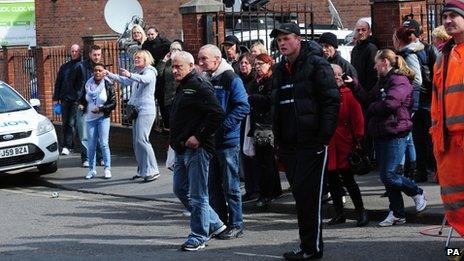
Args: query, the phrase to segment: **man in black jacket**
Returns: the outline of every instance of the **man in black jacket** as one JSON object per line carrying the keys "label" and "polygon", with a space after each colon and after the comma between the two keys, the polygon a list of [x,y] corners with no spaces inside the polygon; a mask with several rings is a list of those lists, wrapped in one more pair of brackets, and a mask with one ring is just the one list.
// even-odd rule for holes
{"label": "man in black jacket", "polygon": [[332,64],[336,64],[340,66],[345,74],[353,78],[358,78],[356,70],[350,63],[342,57],[339,51],[337,51],[338,47],[338,40],[336,35],[330,32],[326,32],[321,35],[318,42],[322,45],[324,57]]}
{"label": "man in black jacket", "polygon": [[179,84],[172,106],[170,120],[170,145],[176,153],[173,190],[176,195],[191,214],[191,220],[190,224],[191,232],[187,240],[181,247],[184,251],[194,251],[204,248],[207,240],[225,231],[226,227],[217,214],[209,205],[208,182],[209,165],[214,149],[214,134],[224,120],[225,114],[214,94],[213,88],[210,82],[198,74],[194,69],[194,58],[190,53],[182,51],[175,54],[172,61],[172,72],[175,79]]}
{"label": "man in black jacket", "polygon": [[70,49],[71,56],[71,60],[65,63],[60,67],[55,84],[54,94],[52,99],[57,103],[60,103],[62,107],[62,132],[63,136],[62,145],[62,150],[61,155],[69,155],[70,151],[72,147],[74,127],[78,104],[77,102],[79,98],[78,93],[79,89],[73,84],[72,74],[76,66],[80,61],[80,46],[76,44],[73,44]]}
{"label": "man in black jacket", "polygon": [[272,83],[274,101],[272,111],[276,146],[286,170],[287,177],[296,203],[299,231],[301,243],[298,249],[284,254],[285,260],[305,260],[322,258],[323,253],[322,232],[321,201],[322,186],[327,154],[327,147],[336,127],[340,102],[340,96],[333,71],[329,63],[322,56],[321,46],[313,42],[302,42],[298,25],[291,23],[285,23],[272,31],[270,36],[276,39],[283,58],[275,67]]}

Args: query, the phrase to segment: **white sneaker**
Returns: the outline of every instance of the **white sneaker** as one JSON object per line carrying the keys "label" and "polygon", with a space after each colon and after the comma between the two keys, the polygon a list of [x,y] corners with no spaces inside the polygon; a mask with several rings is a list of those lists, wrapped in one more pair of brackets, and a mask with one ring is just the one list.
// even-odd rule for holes
{"label": "white sneaker", "polygon": [[90,170],[92,171],[89,171],[87,175],[86,174],[85,179],[90,179],[94,178],[97,174],[95,170]]}
{"label": "white sneaker", "polygon": [[386,219],[379,223],[379,226],[384,227],[403,224],[407,221],[406,220],[405,218],[398,218],[394,216],[393,211],[390,211]]}
{"label": "white sneaker", "polygon": [[425,196],[425,192],[424,190],[422,194],[417,194],[417,195],[412,197],[414,201],[416,208],[416,210],[418,213],[422,211],[426,208],[427,202],[427,200]]}
{"label": "white sneaker", "polygon": [[89,166],[89,162],[88,161],[84,161],[82,164],[83,169],[84,168],[88,168]]}
{"label": "white sneaker", "polygon": [[342,196],[342,203],[345,204],[346,202],[346,196]]}
{"label": "white sneaker", "polygon": [[62,149],[61,155],[69,155],[70,153],[69,149],[65,147]]}
{"label": "white sneaker", "polygon": [[104,175],[105,179],[109,179],[112,178],[111,171],[109,169],[105,169],[104,171]]}

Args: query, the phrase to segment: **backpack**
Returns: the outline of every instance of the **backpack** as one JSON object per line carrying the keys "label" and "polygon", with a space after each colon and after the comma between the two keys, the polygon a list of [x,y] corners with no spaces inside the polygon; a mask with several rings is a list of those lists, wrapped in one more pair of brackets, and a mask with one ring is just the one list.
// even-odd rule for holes
{"label": "backpack", "polygon": [[417,111],[419,107],[430,106],[432,93],[433,83],[433,75],[432,71],[434,66],[435,54],[429,49],[431,49],[428,44],[423,50],[417,51],[406,50],[400,53],[398,53],[406,59],[407,55],[413,54],[417,56],[420,64],[420,69],[422,80],[422,84],[418,90],[413,90],[413,98],[412,111]]}

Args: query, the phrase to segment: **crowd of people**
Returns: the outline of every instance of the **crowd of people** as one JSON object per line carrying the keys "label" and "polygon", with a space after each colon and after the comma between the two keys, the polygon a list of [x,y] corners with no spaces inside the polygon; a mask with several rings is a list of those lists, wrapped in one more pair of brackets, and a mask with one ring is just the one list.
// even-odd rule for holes
{"label": "crowd of people", "polygon": [[[356,226],[366,226],[370,221],[349,159],[355,150],[362,150],[377,167],[389,201],[389,214],[378,226],[386,227],[406,223],[402,192],[413,199],[417,212],[423,211],[427,205],[426,193],[417,183],[427,181],[433,174],[440,183],[448,221],[462,236],[463,230],[462,150],[463,110],[459,102],[463,92],[461,52],[464,35],[464,1],[451,0],[446,2],[442,14],[443,25],[432,32],[434,46],[424,42],[422,28],[418,22],[409,17],[392,33],[393,49],[378,50],[369,20],[361,19],[356,23],[351,62],[339,56],[337,37],[331,33],[323,33],[317,42],[302,40],[298,24],[284,23],[273,29],[269,36],[275,39],[281,56],[277,64],[261,42],[254,43],[250,49],[242,47],[236,36],[228,35],[220,46],[208,44],[201,47],[195,63],[194,55],[183,50],[181,41],[170,41],[160,36],[156,28],[150,27],[146,32],[137,24],[132,30],[133,39],[138,47],[133,56],[133,66],[116,73],[106,70],[101,57],[101,47],[92,46],[87,60],[80,62],[79,45],[71,46],[71,60],[61,67],[57,78],[53,100],[63,105],[63,129],[62,154],[67,155],[71,149],[74,125],[81,144],[82,165],[89,168],[85,179],[95,178],[97,163],[104,165],[104,178],[111,178],[111,160],[108,142],[110,126],[108,117],[115,106],[113,81],[118,81],[123,86],[132,86],[128,103],[134,111],[132,122],[133,145],[137,164],[136,178],[149,182],[159,178],[158,164],[148,137],[156,116],[156,100],[161,111],[165,130],[169,135],[169,144],[175,154],[173,191],[189,213],[191,231],[181,249],[188,251],[200,250],[211,238],[232,239],[244,236],[243,203],[254,201],[257,206],[266,208],[282,194],[279,170],[284,171],[296,204],[300,242],[297,248],[284,254],[285,260],[302,260],[317,259],[323,257],[322,222],[321,211],[322,195],[330,192],[335,213],[327,225],[345,223],[344,204],[345,187],[352,200],[357,214]],[[240,190],[241,176],[245,183],[245,195]]]}

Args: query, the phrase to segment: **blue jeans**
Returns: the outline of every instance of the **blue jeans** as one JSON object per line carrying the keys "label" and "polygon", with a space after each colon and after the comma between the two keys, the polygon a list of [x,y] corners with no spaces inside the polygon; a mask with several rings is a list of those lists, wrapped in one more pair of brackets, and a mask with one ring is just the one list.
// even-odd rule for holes
{"label": "blue jeans", "polygon": [[223,222],[228,224],[228,227],[243,228],[243,219],[239,172],[239,146],[234,146],[236,147],[221,149],[217,149],[213,158],[211,161],[211,167],[209,181],[209,185],[210,203],[213,209],[216,211]]}
{"label": "blue jeans", "polygon": [[176,160],[174,168],[173,185],[173,191],[185,207],[191,214],[190,226],[191,230],[188,241],[206,242],[209,238],[210,232],[214,231],[223,226],[223,222],[221,221],[216,213],[209,204],[208,187],[208,176],[211,154],[201,147],[197,149],[188,149],[181,155],[176,152]]}
{"label": "blue jeans", "polygon": [[75,121],[77,134],[80,142],[81,162],[88,161],[88,156],[87,154],[88,146],[86,121],[85,122],[84,114],[82,110],[78,110],[76,114],[76,119]]}
{"label": "blue jeans", "polygon": [[404,204],[401,192],[403,192],[408,196],[414,196],[418,194],[422,194],[423,190],[416,185],[415,182],[403,176],[399,175],[395,172],[397,166],[401,161],[404,155],[407,141],[407,137],[402,138],[375,138],[374,143],[377,161],[379,167],[380,177],[386,188],[390,204],[389,209],[394,212],[395,217],[404,218],[405,216]]}
{"label": "blue jeans", "polygon": [[96,170],[96,153],[97,147],[99,144],[102,153],[104,164],[104,169],[111,169],[111,160],[109,144],[110,117],[101,117],[95,120],[86,122],[87,127],[88,141],[87,139],[88,147],[89,170]]}
{"label": "blue jeans", "polygon": [[401,162],[401,165],[405,166],[406,155],[409,160],[409,162],[416,162],[416,152],[415,145],[413,139],[412,132],[410,132],[406,138],[406,149],[405,154]]}

